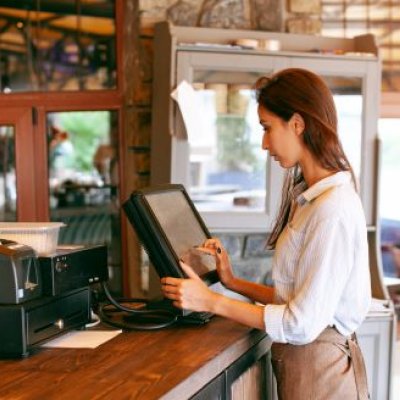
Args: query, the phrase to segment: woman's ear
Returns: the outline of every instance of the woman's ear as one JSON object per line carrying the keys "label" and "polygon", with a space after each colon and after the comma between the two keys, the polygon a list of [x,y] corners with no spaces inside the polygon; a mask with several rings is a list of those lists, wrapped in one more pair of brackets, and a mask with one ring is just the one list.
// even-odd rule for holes
{"label": "woman's ear", "polygon": [[295,132],[298,135],[302,135],[305,129],[305,123],[303,118],[300,114],[295,112],[292,116],[291,118]]}

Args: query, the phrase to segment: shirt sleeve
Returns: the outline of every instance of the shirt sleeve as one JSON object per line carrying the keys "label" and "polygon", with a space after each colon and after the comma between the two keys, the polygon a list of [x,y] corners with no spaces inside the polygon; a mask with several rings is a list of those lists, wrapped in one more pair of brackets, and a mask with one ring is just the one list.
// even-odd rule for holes
{"label": "shirt sleeve", "polygon": [[350,233],[352,227],[340,218],[327,218],[309,226],[305,235],[294,279],[293,297],[287,304],[279,305],[266,305],[264,313],[265,329],[273,341],[285,343],[304,344],[311,342],[328,326],[332,323],[336,308],[348,279],[353,264],[354,242]]}

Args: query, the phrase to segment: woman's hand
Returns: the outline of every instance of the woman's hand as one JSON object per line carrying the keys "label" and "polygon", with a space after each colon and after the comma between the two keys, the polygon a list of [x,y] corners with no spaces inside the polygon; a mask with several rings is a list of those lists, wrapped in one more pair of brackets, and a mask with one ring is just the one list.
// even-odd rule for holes
{"label": "woman's hand", "polygon": [[232,288],[235,277],[229,258],[228,254],[222,245],[219,239],[215,238],[207,239],[203,245],[203,246],[197,248],[197,249],[206,253],[214,256],[216,260],[216,266],[219,277],[222,284],[229,289]]}
{"label": "woman's hand", "polygon": [[165,277],[161,279],[161,288],[165,297],[173,301],[173,305],[178,308],[187,309],[194,311],[201,311],[211,312],[216,294],[209,289],[208,287],[193,270],[190,266],[182,262],[180,262],[181,267],[188,277],[188,279],[184,279],[169,277]]}
{"label": "woman's hand", "polygon": [[[170,299],[175,307],[201,312],[208,312],[228,318],[232,319],[240,323],[259,329],[265,329],[264,316],[264,306],[256,305],[230,298],[212,291],[208,287],[193,270],[189,265],[182,262],[180,264],[182,269],[186,274],[188,278],[186,279],[167,277],[161,279],[163,293],[166,298]],[[222,265],[226,261],[224,273],[229,273],[230,265],[225,250],[218,251],[218,246],[213,250],[217,253],[217,257]],[[210,253],[210,248],[215,244],[220,244],[218,240],[207,244],[206,250]],[[251,283],[252,287],[257,284]]]}

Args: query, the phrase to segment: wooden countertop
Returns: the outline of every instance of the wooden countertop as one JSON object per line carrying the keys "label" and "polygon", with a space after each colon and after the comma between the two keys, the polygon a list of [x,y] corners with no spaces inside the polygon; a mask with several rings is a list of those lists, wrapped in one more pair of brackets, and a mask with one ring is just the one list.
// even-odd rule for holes
{"label": "wooden countertop", "polygon": [[265,333],[215,316],[208,324],[201,326],[176,326],[157,331],[137,331],[125,332],[95,349],[60,349],[40,348],[33,354],[25,359],[17,360],[0,360],[0,399],[5,400],[70,399],[76,400],[91,399],[184,399],[193,395],[253,346],[261,341],[264,347],[269,348],[271,343]]}

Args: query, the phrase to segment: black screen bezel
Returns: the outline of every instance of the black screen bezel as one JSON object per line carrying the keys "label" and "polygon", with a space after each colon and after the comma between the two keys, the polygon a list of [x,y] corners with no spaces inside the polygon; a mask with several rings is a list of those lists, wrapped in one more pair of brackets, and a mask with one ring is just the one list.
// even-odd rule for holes
{"label": "black screen bezel", "polygon": [[[180,192],[183,196],[191,210],[196,221],[207,239],[212,237],[205,224],[187,192],[184,186],[180,184],[167,184],[140,189],[133,192],[128,200],[123,204],[123,208],[133,228],[136,232],[139,238],[148,254],[149,258],[160,277],[171,276],[181,278],[187,277],[182,270],[179,264],[179,258],[170,242],[146,196],[176,192]],[[219,281],[218,272],[214,269],[199,276],[208,286]]]}

